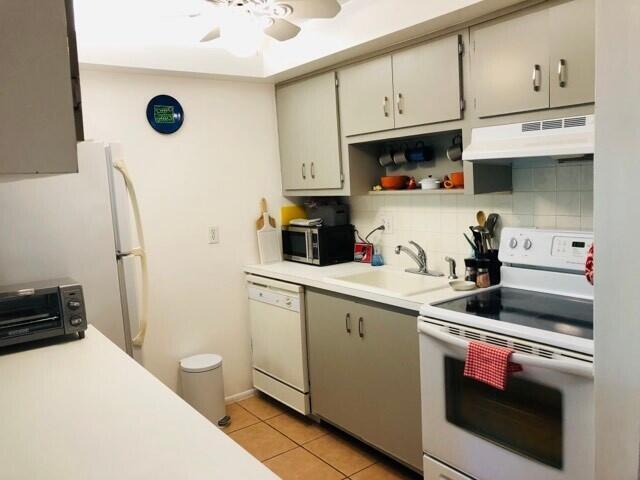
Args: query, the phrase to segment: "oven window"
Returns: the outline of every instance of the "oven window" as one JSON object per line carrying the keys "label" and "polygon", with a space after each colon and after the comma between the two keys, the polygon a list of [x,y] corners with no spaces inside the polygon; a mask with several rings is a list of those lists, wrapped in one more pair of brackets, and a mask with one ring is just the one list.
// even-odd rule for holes
{"label": "oven window", "polygon": [[445,357],[446,415],[447,421],[467,431],[514,452],[558,469],[563,469],[563,416],[561,391],[523,379],[510,377],[506,391],[501,391],[464,376],[464,362],[450,357]]}
{"label": "oven window", "polygon": [[283,250],[285,254],[297,257],[307,258],[307,250],[306,237],[305,233],[299,232],[283,231],[282,240],[283,238]]}

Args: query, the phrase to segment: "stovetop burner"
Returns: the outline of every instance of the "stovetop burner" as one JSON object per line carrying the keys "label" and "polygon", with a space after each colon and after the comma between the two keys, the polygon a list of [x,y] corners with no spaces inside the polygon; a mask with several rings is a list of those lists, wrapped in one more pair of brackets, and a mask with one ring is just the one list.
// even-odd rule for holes
{"label": "stovetop burner", "polygon": [[455,312],[477,316],[499,321],[587,339],[593,339],[593,302],[590,300],[505,287],[489,290],[432,305],[435,307]]}

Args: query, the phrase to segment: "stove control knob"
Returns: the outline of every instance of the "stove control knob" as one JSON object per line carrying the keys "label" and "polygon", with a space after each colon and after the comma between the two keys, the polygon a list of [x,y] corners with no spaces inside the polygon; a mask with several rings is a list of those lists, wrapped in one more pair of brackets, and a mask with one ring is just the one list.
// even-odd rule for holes
{"label": "stove control knob", "polygon": [[509,246],[511,249],[515,249],[516,248],[518,244],[518,240],[514,237],[515,238],[511,238],[509,242]]}
{"label": "stove control knob", "polygon": [[523,246],[525,250],[530,250],[532,247],[532,241],[530,239],[526,239],[524,242]]}
{"label": "stove control knob", "polygon": [[79,326],[82,322],[83,320],[81,316],[72,316],[70,319],[70,324],[73,326]]}
{"label": "stove control knob", "polygon": [[72,300],[67,303],[68,308],[72,310],[76,310],[80,308],[81,307],[81,303],[77,301]]}

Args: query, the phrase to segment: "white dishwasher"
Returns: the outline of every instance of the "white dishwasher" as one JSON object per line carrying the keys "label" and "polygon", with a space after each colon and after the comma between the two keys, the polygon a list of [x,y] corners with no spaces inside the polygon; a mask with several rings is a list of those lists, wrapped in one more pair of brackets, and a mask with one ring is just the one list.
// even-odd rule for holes
{"label": "white dishwasher", "polygon": [[278,400],[305,415],[310,413],[305,313],[304,302],[304,290],[302,286],[247,274],[252,347],[253,384],[256,389]]}

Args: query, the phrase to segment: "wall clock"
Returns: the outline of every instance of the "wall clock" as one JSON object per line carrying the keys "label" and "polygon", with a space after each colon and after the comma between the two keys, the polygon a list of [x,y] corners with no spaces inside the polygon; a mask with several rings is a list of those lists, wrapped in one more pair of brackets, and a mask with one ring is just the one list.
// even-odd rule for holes
{"label": "wall clock", "polygon": [[184,121],[184,112],[182,106],[175,98],[168,95],[159,95],[152,98],[147,105],[146,114],[148,122],[154,130],[162,134],[172,134],[179,130]]}

